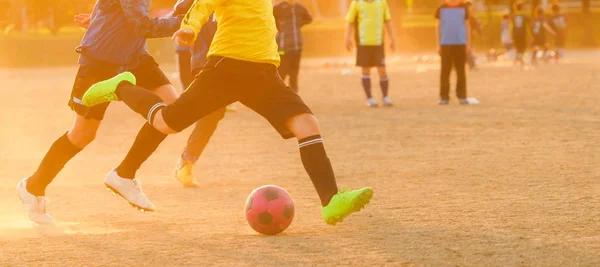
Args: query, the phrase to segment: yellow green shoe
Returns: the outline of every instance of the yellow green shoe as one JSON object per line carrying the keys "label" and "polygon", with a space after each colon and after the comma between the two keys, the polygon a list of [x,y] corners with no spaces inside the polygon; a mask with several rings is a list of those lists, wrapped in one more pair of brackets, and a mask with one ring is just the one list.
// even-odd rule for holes
{"label": "yellow green shoe", "polygon": [[119,84],[124,81],[127,81],[135,85],[136,83],[136,79],[134,75],[130,72],[123,72],[107,80],[96,83],[90,87],[82,97],[82,101],[84,105],[89,107],[97,105],[104,103],[119,100],[115,92]]}
{"label": "yellow green shoe", "polygon": [[328,205],[322,208],[322,217],[328,225],[335,225],[339,222],[343,221],[345,217],[364,208],[365,205],[369,203],[374,193],[373,189],[369,187],[365,187],[357,190],[343,189],[335,195],[333,197]]}

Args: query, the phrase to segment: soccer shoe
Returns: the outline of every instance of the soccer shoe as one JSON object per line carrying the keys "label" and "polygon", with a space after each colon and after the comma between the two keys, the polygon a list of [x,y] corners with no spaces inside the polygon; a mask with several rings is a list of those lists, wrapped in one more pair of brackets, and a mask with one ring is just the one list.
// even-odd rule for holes
{"label": "soccer shoe", "polygon": [[373,189],[369,187],[367,187],[357,190],[343,189],[335,195],[333,197],[328,205],[322,208],[322,217],[328,225],[335,225],[339,222],[342,222],[345,217],[353,213],[361,210],[365,205],[369,203],[374,193]]}
{"label": "soccer shoe", "polygon": [[236,107],[235,103],[233,103],[226,106],[226,111],[229,112],[235,112],[237,111],[237,107]]}
{"label": "soccer shoe", "polygon": [[449,104],[449,100],[445,99],[442,99],[438,101],[438,105],[447,105]]}
{"label": "soccer shoe", "polygon": [[44,224],[54,224],[54,219],[47,213],[46,208],[46,198],[43,196],[35,196],[27,191],[26,187],[28,178],[24,178],[17,185],[16,189],[19,196],[27,212],[29,219],[33,222],[41,225]]}
{"label": "soccer shoe", "polygon": [[84,105],[89,107],[97,105],[104,103],[119,100],[115,92],[119,84],[124,81],[127,81],[135,85],[136,83],[136,79],[134,75],[130,72],[123,72],[107,80],[96,83],[90,87],[82,97],[82,101]]}
{"label": "soccer shoe", "polygon": [[460,99],[460,104],[463,105],[475,105],[479,104],[479,101],[475,98],[464,98]]}
{"label": "soccer shoe", "polygon": [[375,108],[373,107],[378,107],[378,105],[375,99],[371,98],[368,98],[367,101],[367,106],[370,107]]}
{"label": "soccer shoe", "polygon": [[150,212],[155,210],[155,206],[149,201],[147,197],[142,190],[142,186],[140,182],[135,179],[126,179],[122,178],[117,174],[116,170],[112,170],[114,171],[109,172],[105,179],[105,185],[107,189],[113,192],[113,193],[122,197],[129,202],[130,205],[141,211]]}
{"label": "soccer shoe", "polygon": [[175,169],[175,176],[184,187],[197,187],[197,184],[193,176],[193,172],[194,162],[188,160],[182,159],[180,159]]}
{"label": "soccer shoe", "polygon": [[386,107],[392,107],[393,105],[393,103],[390,97],[388,96],[387,96],[383,98],[383,105]]}

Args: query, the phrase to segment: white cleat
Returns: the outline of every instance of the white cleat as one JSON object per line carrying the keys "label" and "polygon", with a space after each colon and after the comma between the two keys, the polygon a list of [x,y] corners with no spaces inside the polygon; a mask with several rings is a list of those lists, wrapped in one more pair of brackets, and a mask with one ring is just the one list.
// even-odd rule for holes
{"label": "white cleat", "polygon": [[155,206],[149,201],[147,197],[142,190],[142,186],[140,182],[135,179],[127,179],[121,178],[117,173],[115,169],[107,174],[105,181],[105,186],[116,195],[118,195],[122,197],[129,202],[130,205],[139,210],[146,212],[151,212],[155,210]]}
{"label": "white cleat", "polygon": [[28,177],[20,181],[17,185],[16,189],[21,200],[28,214],[29,219],[33,222],[41,225],[54,224],[54,219],[46,211],[46,198],[43,196],[36,196],[28,192],[26,188]]}
{"label": "white cleat", "polygon": [[392,107],[393,105],[393,103],[390,97],[388,96],[387,96],[383,98],[383,103],[385,107]]}
{"label": "white cleat", "polygon": [[480,103],[476,98],[470,97],[472,98],[466,98],[460,99],[460,104],[463,105],[478,105]]}
{"label": "white cleat", "polygon": [[377,101],[373,98],[368,98],[367,101],[367,105],[368,107],[372,107],[373,108],[378,107]]}

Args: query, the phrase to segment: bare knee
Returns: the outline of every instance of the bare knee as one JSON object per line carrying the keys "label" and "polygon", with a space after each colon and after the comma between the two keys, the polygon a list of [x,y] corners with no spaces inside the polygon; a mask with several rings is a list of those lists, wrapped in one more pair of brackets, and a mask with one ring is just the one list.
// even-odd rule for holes
{"label": "bare knee", "polygon": [[170,84],[167,84],[154,89],[152,91],[160,97],[163,101],[165,103],[169,105],[175,102],[179,96],[179,95],[174,86]]}
{"label": "bare knee", "polygon": [[97,128],[89,127],[88,128],[84,127],[72,127],[67,134],[68,137],[70,142],[77,147],[81,149],[85,148],[88,145],[95,139],[97,131]]}
{"label": "bare knee", "polygon": [[378,69],[378,73],[380,77],[385,77],[387,76],[387,72],[386,67],[379,67]]}
{"label": "bare knee", "polygon": [[317,119],[314,115],[310,114],[301,114],[294,117],[289,120],[287,125],[288,129],[292,132],[297,139],[301,139],[312,136],[316,135],[320,135],[320,130]]}

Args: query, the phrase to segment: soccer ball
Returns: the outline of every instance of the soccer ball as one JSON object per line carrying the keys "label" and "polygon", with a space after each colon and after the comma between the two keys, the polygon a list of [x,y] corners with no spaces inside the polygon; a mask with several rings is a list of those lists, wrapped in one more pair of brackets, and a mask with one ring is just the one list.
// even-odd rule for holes
{"label": "soccer ball", "polygon": [[265,185],[254,190],[249,196],[246,202],[245,212],[248,223],[254,230],[262,234],[269,235],[275,235],[284,231],[291,223],[293,221],[295,210],[293,201],[291,197],[283,188],[273,185]]}

